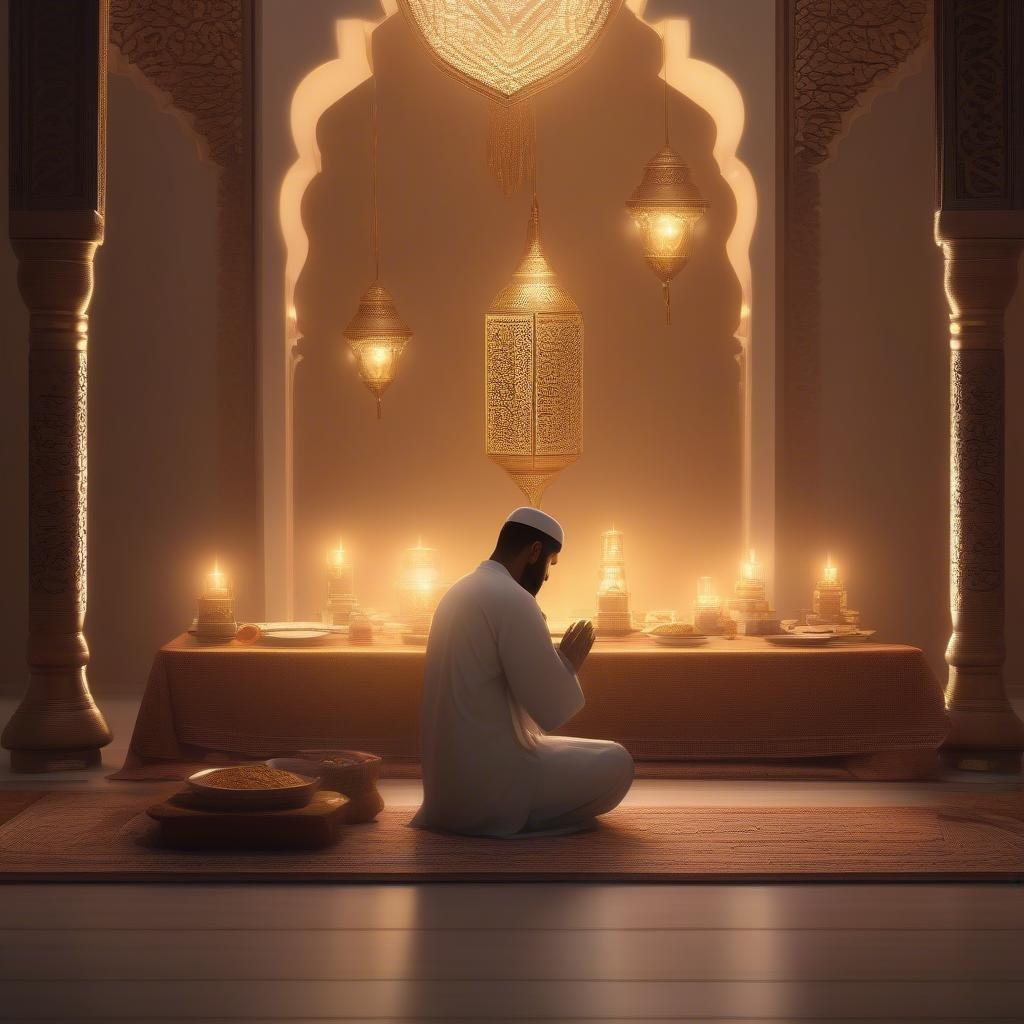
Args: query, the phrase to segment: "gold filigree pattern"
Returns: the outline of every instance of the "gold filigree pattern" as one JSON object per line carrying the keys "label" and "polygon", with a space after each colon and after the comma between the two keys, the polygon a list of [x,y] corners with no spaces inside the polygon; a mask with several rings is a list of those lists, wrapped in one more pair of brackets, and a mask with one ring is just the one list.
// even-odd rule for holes
{"label": "gold filigree pattern", "polygon": [[538,92],[574,71],[588,56],[612,15],[621,7],[621,0],[461,0],[399,0],[399,5],[432,56],[445,71],[476,90],[498,99],[523,99]]}
{"label": "gold filigree pattern", "polygon": [[544,491],[555,476],[579,458],[582,447],[583,317],[572,298],[556,280],[540,245],[538,207],[535,199],[528,229],[526,251],[511,283],[498,293],[485,319],[486,403],[485,449],[487,456],[508,472],[532,505],[539,505]]}

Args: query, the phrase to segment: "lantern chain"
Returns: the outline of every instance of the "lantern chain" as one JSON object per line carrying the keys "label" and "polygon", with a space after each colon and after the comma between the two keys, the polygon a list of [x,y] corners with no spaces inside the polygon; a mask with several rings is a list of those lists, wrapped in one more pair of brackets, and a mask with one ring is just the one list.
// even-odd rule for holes
{"label": "lantern chain", "polygon": [[380,282],[381,248],[378,196],[378,117],[377,84],[375,73],[372,78],[371,139],[371,244],[374,260],[374,282]]}

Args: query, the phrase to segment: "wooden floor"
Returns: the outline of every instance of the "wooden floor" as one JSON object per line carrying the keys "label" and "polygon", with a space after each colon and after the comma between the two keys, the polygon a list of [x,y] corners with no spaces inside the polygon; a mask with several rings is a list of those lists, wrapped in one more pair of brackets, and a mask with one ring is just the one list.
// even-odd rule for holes
{"label": "wooden floor", "polygon": [[[354,1021],[468,1020],[651,1021],[1024,1021],[1024,886],[896,885],[657,886],[647,885],[114,885],[0,885],[0,1020],[123,1021]],[[957,775],[933,784],[783,783],[642,781],[635,786],[631,802],[695,805],[932,803],[951,790],[1021,787],[1021,779]],[[102,774],[30,777],[0,772],[0,786],[34,788],[110,786]],[[130,701],[104,704],[120,737],[106,757],[108,771],[119,763],[135,711]],[[385,796],[392,806],[417,804],[417,782],[387,782]],[[0,718],[5,720],[11,707],[0,702]]]}

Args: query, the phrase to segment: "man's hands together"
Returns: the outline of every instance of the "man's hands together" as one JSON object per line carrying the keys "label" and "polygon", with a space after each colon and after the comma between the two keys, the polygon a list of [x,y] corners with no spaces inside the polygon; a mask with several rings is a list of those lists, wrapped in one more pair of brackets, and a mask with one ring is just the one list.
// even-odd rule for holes
{"label": "man's hands together", "polygon": [[595,632],[592,623],[588,620],[582,620],[571,624],[566,631],[559,645],[559,651],[570,662],[575,672],[578,672],[589,653],[595,641]]}

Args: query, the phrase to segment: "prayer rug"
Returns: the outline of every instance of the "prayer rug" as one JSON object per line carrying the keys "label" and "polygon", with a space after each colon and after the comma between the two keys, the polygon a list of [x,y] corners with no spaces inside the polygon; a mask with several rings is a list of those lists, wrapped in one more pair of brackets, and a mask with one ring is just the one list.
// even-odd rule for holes
{"label": "prayer rug", "polygon": [[121,881],[297,881],[334,882],[519,881],[682,882],[793,881],[1024,880],[1024,793],[944,794],[937,806],[806,807],[802,806],[750,807],[625,806],[605,816],[596,830],[578,835],[508,841],[428,833],[408,828],[412,807],[385,810],[375,823],[345,827],[335,847],[306,853],[257,851],[187,852],[159,849],[155,824],[145,815],[145,808],[170,793],[94,792],[4,793],[0,804],[13,813],[0,826],[0,880]]}

